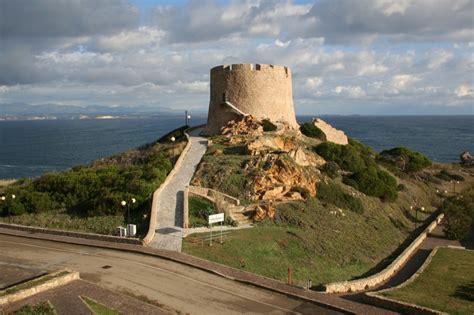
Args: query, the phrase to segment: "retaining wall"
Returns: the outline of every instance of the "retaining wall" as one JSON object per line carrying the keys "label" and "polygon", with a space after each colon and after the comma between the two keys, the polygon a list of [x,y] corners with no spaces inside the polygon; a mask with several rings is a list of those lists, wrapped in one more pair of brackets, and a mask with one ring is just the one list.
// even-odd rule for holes
{"label": "retaining wall", "polygon": [[[386,297],[381,295],[381,293],[390,291],[402,288],[406,286],[415,281],[418,276],[427,268],[440,247],[439,245],[433,249],[420,268],[409,279],[397,286],[390,288],[374,292],[366,292],[364,295],[364,301],[376,306],[388,309],[405,314],[423,314],[432,315],[447,314],[442,312],[410,303],[400,301]],[[442,247],[454,248],[463,249],[458,247],[446,246],[440,246]]]}
{"label": "retaining wall", "polygon": [[[187,131],[184,132],[187,140],[187,144],[181,153],[173,168],[165,180],[160,186],[153,194],[152,206],[151,208],[149,228],[147,233],[142,242],[144,245],[148,245],[153,241],[157,224],[158,207],[158,203],[159,197],[161,193],[175,175],[182,164],[185,156],[189,150],[191,146],[191,142]],[[195,127],[191,129],[196,129]]]}
{"label": "retaining wall", "polygon": [[26,298],[41,292],[58,287],[79,279],[79,272],[73,272],[66,269],[62,269],[50,274],[45,275],[31,280],[32,281],[37,281],[49,276],[53,276],[61,273],[62,272],[67,271],[70,273],[49,280],[45,282],[35,286],[21,290],[17,292],[0,296],[0,305],[4,305],[12,303]]}
{"label": "retaining wall", "polygon": [[336,293],[355,292],[365,290],[376,286],[391,277],[409,258],[417,248],[426,238],[428,234],[437,226],[444,216],[444,215],[440,213],[432,223],[428,225],[418,237],[394,260],[383,270],[373,275],[366,278],[348,281],[335,282],[327,284],[324,287],[326,293]]}
{"label": "retaining wall", "polygon": [[44,228],[28,226],[13,224],[0,223],[0,227],[5,228],[17,230],[25,231],[33,233],[44,233],[48,234],[65,236],[83,238],[87,239],[104,241],[120,243],[135,244],[141,244],[140,239],[136,238],[125,238],[116,236],[91,233],[79,232],[60,230]]}
{"label": "retaining wall", "polygon": [[190,194],[202,197],[211,201],[211,202],[215,202],[217,196],[221,197],[227,202],[234,205],[240,205],[240,200],[229,195],[220,192],[213,189],[195,186],[187,186],[184,192],[184,199],[183,228],[189,228],[189,194]]}

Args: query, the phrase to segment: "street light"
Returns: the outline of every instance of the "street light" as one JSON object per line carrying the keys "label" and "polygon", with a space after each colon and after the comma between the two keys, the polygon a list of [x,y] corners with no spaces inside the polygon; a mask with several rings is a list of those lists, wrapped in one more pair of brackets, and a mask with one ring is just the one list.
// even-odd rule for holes
{"label": "street light", "polygon": [[191,115],[189,115],[187,109],[185,112],[185,125],[188,126],[189,126],[189,122],[191,118]]}
{"label": "street light", "polygon": [[[127,210],[127,223],[129,224],[131,223],[130,216],[130,208],[131,207],[127,206],[127,201],[123,200],[122,199],[121,204],[124,208],[125,206]],[[131,198],[130,202],[133,204],[137,203],[135,198]]]}
{"label": "street light", "polygon": [[[11,211],[10,206],[7,206],[8,214],[8,219],[10,225],[11,222]],[[2,202],[6,201],[6,196],[1,196],[0,199]],[[16,197],[16,195],[12,194],[11,197],[11,198],[13,201]]]}
{"label": "street light", "polygon": [[421,210],[419,211],[424,212],[425,208],[423,207],[419,207],[421,208],[414,206],[410,206],[411,211],[412,210],[415,209],[415,230],[417,229],[418,217],[418,210]]}
{"label": "street light", "polygon": [[455,196],[456,192],[456,184],[458,184],[461,182],[452,180],[451,183],[453,183],[453,193]]}

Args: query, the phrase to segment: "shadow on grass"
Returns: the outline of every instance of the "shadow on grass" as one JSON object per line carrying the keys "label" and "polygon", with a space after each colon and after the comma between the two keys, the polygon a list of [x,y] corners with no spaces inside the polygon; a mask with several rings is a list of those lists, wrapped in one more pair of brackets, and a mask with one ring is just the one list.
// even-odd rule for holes
{"label": "shadow on grass", "polygon": [[455,292],[452,296],[456,298],[472,302],[474,302],[474,282],[473,280],[470,284],[461,285],[457,287]]}

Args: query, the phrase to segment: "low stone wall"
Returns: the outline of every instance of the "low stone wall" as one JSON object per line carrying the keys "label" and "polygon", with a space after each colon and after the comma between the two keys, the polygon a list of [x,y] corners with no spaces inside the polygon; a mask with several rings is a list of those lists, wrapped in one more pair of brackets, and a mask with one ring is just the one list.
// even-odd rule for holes
{"label": "low stone wall", "polygon": [[[0,296],[0,305],[4,305],[12,303],[26,298],[44,291],[58,287],[79,279],[79,272],[73,272],[66,269],[62,269],[46,275],[37,278],[29,281],[37,281],[49,276],[54,276],[66,271],[69,273],[51,279],[30,288],[23,289],[13,293]],[[6,291],[4,290],[0,291],[0,295]]]}
{"label": "low stone wall", "polygon": [[[405,314],[426,314],[430,315],[447,314],[442,312],[410,303],[400,301],[389,298],[381,295],[381,293],[391,291],[402,288],[406,286],[415,281],[418,276],[426,269],[431,262],[433,258],[436,254],[440,246],[438,246],[433,249],[420,268],[409,279],[397,286],[390,288],[374,292],[366,292],[364,296],[364,300],[370,304],[380,307],[388,309]],[[458,248],[454,247],[448,246],[450,248]]]}
{"label": "low stone wall", "polygon": [[240,200],[236,198],[218,191],[210,188],[207,188],[195,186],[188,186],[188,189],[189,193],[199,196],[200,196],[214,202],[217,197],[224,198],[222,199],[228,203],[235,205],[240,205]]}
{"label": "low stone wall", "polygon": [[229,203],[235,205],[240,205],[240,200],[231,196],[209,188],[200,187],[196,186],[187,186],[184,192],[184,199],[183,228],[189,228],[189,194],[190,194],[202,197],[214,202],[216,197],[219,196]]}
{"label": "low stone wall", "polygon": [[366,278],[348,281],[337,282],[326,284],[324,287],[326,293],[336,293],[355,292],[365,290],[376,286],[389,278],[404,264],[417,248],[426,238],[428,234],[437,226],[444,216],[443,214],[440,214],[432,223],[428,225],[412,243],[389,265],[384,269],[376,274],[373,275]]}
{"label": "low stone wall", "polygon": [[157,224],[158,206],[158,199],[161,193],[166,186],[176,174],[178,170],[181,166],[183,162],[185,156],[189,150],[191,146],[191,142],[187,130],[185,134],[187,140],[187,144],[181,153],[173,168],[165,180],[160,186],[153,194],[152,204],[150,216],[150,220],[148,232],[142,241],[143,245],[148,245],[153,241]]}
{"label": "low stone wall", "polygon": [[0,223],[0,227],[3,228],[25,231],[32,233],[43,233],[48,234],[65,236],[81,238],[104,241],[120,243],[133,244],[141,244],[140,239],[136,238],[125,238],[116,236],[91,233],[80,232],[61,230],[52,229],[36,227],[20,225],[14,224]]}

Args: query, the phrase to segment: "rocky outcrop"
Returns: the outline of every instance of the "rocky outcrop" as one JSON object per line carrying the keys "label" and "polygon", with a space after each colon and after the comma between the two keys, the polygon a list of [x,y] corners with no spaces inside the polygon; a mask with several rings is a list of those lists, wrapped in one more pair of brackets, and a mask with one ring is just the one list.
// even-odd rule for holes
{"label": "rocky outcrop", "polygon": [[314,168],[307,168],[296,165],[293,161],[289,161],[288,157],[272,154],[268,154],[261,158],[253,160],[250,165],[246,167],[249,174],[253,174],[252,183],[250,190],[250,199],[255,200],[275,201],[298,200],[304,199],[309,196],[302,196],[307,194],[312,196],[316,196],[316,184],[319,180],[318,171]]}
{"label": "rocky outcrop", "polygon": [[470,153],[466,151],[467,152],[463,152],[460,156],[460,160],[462,165],[469,166],[474,166],[474,158]]}
{"label": "rocky outcrop", "polygon": [[263,134],[263,127],[252,115],[248,115],[242,117],[238,119],[229,121],[226,126],[221,129],[220,133],[229,137],[233,136],[242,135],[258,136]]}
{"label": "rocky outcrop", "polygon": [[348,138],[343,131],[337,129],[333,127],[332,126],[321,119],[319,118],[315,118],[317,119],[313,119],[312,123],[317,127],[326,135],[326,139],[327,141],[342,145],[347,145],[348,143]]}
{"label": "rocky outcrop", "polygon": [[255,221],[261,221],[267,218],[272,219],[274,218],[276,211],[275,212],[275,207],[271,204],[261,204],[263,205],[258,205],[255,207],[254,214],[252,218]]}

